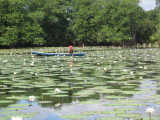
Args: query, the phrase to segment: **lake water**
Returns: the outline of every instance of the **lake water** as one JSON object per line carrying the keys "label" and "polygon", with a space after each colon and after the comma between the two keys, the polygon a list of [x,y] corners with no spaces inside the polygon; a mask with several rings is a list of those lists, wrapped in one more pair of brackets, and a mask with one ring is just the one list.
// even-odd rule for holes
{"label": "lake water", "polygon": [[[151,116],[153,120],[160,120],[160,48],[144,49],[119,49],[121,48],[114,49],[95,47],[93,48],[86,48],[81,50],[87,52],[86,56],[79,57],[59,56],[37,56],[30,54],[1,54],[0,59],[0,120],[10,120],[12,117],[19,116],[23,118],[23,120],[141,120],[149,120],[149,116],[145,109],[152,106],[155,111]],[[36,97],[31,101],[30,96]],[[55,89],[59,89],[56,93]]]}

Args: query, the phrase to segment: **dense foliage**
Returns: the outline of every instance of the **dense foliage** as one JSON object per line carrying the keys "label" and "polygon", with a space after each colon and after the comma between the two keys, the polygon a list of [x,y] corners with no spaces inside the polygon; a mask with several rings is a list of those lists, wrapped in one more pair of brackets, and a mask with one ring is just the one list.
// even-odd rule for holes
{"label": "dense foliage", "polygon": [[148,11],[144,11],[139,5],[139,0],[74,0],[0,0],[0,47],[15,47],[38,46],[65,46],[70,44],[77,45],[83,45],[81,44],[90,45],[134,45],[138,43],[142,44],[145,43],[159,42],[160,34],[160,27],[159,23],[160,19],[159,9],[160,1],[156,0],[156,9]]}

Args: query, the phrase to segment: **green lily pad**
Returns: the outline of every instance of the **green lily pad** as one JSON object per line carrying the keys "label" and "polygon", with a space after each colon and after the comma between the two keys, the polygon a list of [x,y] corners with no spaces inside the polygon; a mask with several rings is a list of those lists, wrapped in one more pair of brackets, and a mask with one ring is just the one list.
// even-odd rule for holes
{"label": "green lily pad", "polygon": [[11,103],[15,101],[6,100],[2,100],[1,99],[0,104],[7,103]]}
{"label": "green lily pad", "polygon": [[6,99],[15,99],[19,100],[24,99],[28,99],[28,97],[26,96],[12,96],[10,97],[6,97]]}
{"label": "green lily pad", "polygon": [[142,118],[142,115],[133,113],[134,114],[130,113],[125,114],[127,113],[123,114],[116,114],[116,116],[121,117],[134,118],[138,119]]}
{"label": "green lily pad", "polygon": [[[16,117],[17,116],[21,116],[23,118],[30,118],[34,117],[37,113],[33,113],[29,112],[31,113],[27,112],[29,113],[25,112],[27,113],[19,113],[16,115],[15,116]],[[10,117],[14,117],[13,115],[10,115],[6,117],[12,118]]]}
{"label": "green lily pad", "polygon": [[12,107],[25,107],[30,105],[28,104],[12,104],[8,106]]}
{"label": "green lily pad", "polygon": [[85,102],[80,102],[80,104],[93,104],[102,103],[99,101],[83,101]]}
{"label": "green lily pad", "polygon": [[[160,117],[152,116],[151,115],[151,119],[154,120],[159,120]],[[149,120],[149,117],[143,117],[143,120]]]}
{"label": "green lily pad", "polygon": [[111,99],[123,99],[127,97],[122,96],[107,96],[104,98]]}
{"label": "green lily pad", "polygon": [[5,94],[7,92],[0,92],[0,94]]}
{"label": "green lily pad", "polygon": [[88,112],[83,112],[80,114],[85,115],[97,115],[102,114],[102,111],[86,111]]}
{"label": "green lily pad", "polygon": [[55,95],[57,93],[51,92],[53,93],[49,92],[45,92],[47,93],[42,93],[42,95]]}
{"label": "green lily pad", "polygon": [[52,103],[52,101],[38,101],[38,103],[43,104]]}
{"label": "green lily pad", "polygon": [[61,116],[61,118],[72,119],[77,119],[75,120],[79,119],[83,119],[88,116],[85,115],[77,114],[74,115],[67,115]]}
{"label": "green lily pad", "polygon": [[40,88],[43,90],[55,90],[52,88]]}
{"label": "green lily pad", "polygon": [[12,115],[20,113],[19,111],[10,111],[12,112],[6,111],[0,111],[0,115]]}
{"label": "green lily pad", "polygon": [[2,110],[14,111],[24,110],[26,108],[16,107],[18,108],[14,107],[10,107],[12,108],[5,108]]}
{"label": "green lily pad", "polygon": [[127,111],[136,110],[137,108],[128,107],[124,107],[122,108],[114,108],[115,111]]}
{"label": "green lily pad", "polygon": [[114,117],[104,117],[100,118],[95,119],[97,120],[124,120],[124,118]]}
{"label": "green lily pad", "polygon": [[51,97],[67,97],[69,96],[65,94],[63,95],[64,94],[61,94],[57,95],[51,95]]}
{"label": "green lily pad", "polygon": [[11,90],[13,91],[9,91],[7,92],[14,93],[24,93],[28,91],[22,90]]}
{"label": "green lily pad", "polygon": [[96,92],[103,93],[114,93],[119,91],[119,89],[104,89]]}
{"label": "green lily pad", "polygon": [[74,96],[86,96],[87,98],[87,96],[95,94],[95,92],[93,91],[86,91],[88,90],[84,91],[82,91],[84,90],[80,91],[76,93],[74,93]]}
{"label": "green lily pad", "polygon": [[8,117],[0,117],[0,120],[8,120]]}

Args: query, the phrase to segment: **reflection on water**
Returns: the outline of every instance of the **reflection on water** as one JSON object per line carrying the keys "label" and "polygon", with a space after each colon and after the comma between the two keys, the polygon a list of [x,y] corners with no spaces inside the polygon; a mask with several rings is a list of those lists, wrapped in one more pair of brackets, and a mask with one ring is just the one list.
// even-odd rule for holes
{"label": "reflection on water", "polygon": [[[108,106],[105,104],[114,104],[123,100],[131,101],[137,100],[137,104],[145,104],[142,106],[138,106],[138,109],[134,112],[145,116],[145,107],[150,106],[159,109],[160,107],[159,103],[160,85],[159,77],[160,73],[159,60],[160,60],[159,53],[160,55],[159,49],[120,49],[108,50],[106,49],[102,51],[88,52],[86,57],[64,57],[66,56],[56,57],[50,56],[50,57],[27,55],[28,54],[20,55],[1,55],[0,82],[0,117],[4,119],[10,118],[11,114],[6,114],[5,111],[12,111],[11,107],[15,106],[17,113],[12,115],[21,115],[21,113],[37,113],[33,116],[25,119],[30,120],[48,120],[52,119],[61,120],[65,120],[60,116],[72,114],[79,114],[88,111],[102,111],[111,110],[116,106]],[[106,115],[102,114],[88,117],[91,119],[95,119]],[[29,102],[28,97],[32,95],[37,99],[33,102]],[[58,93],[54,93],[56,88],[62,90]],[[24,110],[19,110],[19,106],[23,106]],[[87,101],[92,102],[98,102],[96,103],[87,103]],[[156,110],[156,114],[160,114],[158,110]],[[128,105],[130,104],[124,103],[122,104],[130,106]],[[26,104],[24,108],[23,104]]]}

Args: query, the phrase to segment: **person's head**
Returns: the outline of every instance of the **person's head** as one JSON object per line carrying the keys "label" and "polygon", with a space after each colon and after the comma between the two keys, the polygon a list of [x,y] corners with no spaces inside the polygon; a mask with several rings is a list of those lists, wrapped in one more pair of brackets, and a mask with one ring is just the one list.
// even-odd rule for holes
{"label": "person's head", "polygon": [[72,44],[71,46],[70,44],[69,49],[73,49]]}

